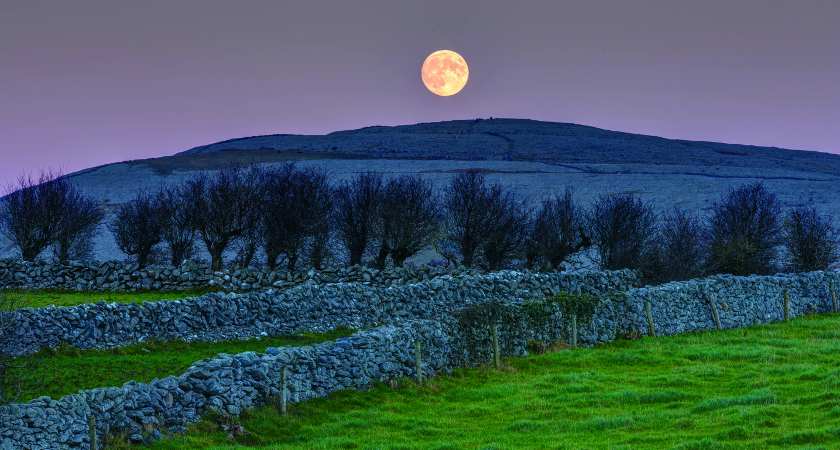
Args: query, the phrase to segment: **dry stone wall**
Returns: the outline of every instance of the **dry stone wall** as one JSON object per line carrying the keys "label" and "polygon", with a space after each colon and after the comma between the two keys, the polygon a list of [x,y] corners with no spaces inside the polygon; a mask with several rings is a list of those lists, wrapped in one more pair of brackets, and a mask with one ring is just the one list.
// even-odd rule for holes
{"label": "dry stone wall", "polygon": [[0,353],[11,355],[24,355],[64,343],[83,349],[115,347],[148,340],[193,340],[211,341],[272,335],[285,335],[306,332],[320,332],[342,327],[362,329],[401,319],[440,319],[456,308],[495,299],[500,300],[538,298],[562,291],[579,291],[597,294],[625,290],[637,284],[637,277],[630,271],[603,272],[585,271],[566,273],[541,273],[505,271],[482,275],[441,276],[424,282],[387,287],[378,287],[360,283],[340,283],[323,285],[308,283],[289,289],[236,294],[214,293],[190,299],[130,304],[88,304],[71,307],[52,307],[14,311],[14,336]]}
{"label": "dry stone wall", "polygon": [[[653,332],[658,336],[713,329],[740,327],[836,309],[831,293],[840,290],[840,273],[828,272],[760,277],[720,276],[643,288],[623,289],[631,277],[624,273],[586,274],[594,279],[564,278],[559,274],[528,274],[507,272],[457,281],[445,278],[432,280],[433,285],[409,286],[379,290],[334,288],[344,297],[326,306],[322,316],[313,317],[311,324],[335,325],[340,311],[350,311],[348,317],[383,309],[375,320],[384,319],[390,323],[333,342],[298,348],[268,348],[266,352],[225,355],[197,363],[180,376],[169,377],[146,384],[130,382],[121,387],[89,390],[57,400],[41,398],[25,404],[0,407],[0,446],[2,450],[24,448],[40,449],[89,448],[88,418],[95,417],[97,438],[125,432],[135,442],[158,438],[163,433],[184,431],[184,427],[209,411],[234,416],[251,407],[276,401],[282,392],[280,381],[283,368],[288,371],[287,391],[291,403],[327,395],[338,390],[364,388],[376,382],[416,376],[414,348],[419,341],[422,351],[421,372],[429,376],[460,367],[488,362],[488,352],[470,350],[465,335],[488,334],[486,329],[473,329],[457,319],[457,311],[467,305],[497,300],[508,303],[514,315],[499,326],[502,354],[524,355],[529,339],[551,340],[566,337],[565,320],[556,309],[541,327],[522,318],[526,310],[521,300],[562,290],[588,290],[594,293],[612,280],[616,289],[604,298],[591,321],[581,325],[581,342],[592,343]],[[342,324],[363,323],[366,319],[355,317]],[[231,296],[233,300],[251,297]]]}
{"label": "dry stone wall", "polygon": [[722,329],[737,328],[783,320],[785,316],[785,297],[787,292],[789,317],[797,317],[807,314],[833,311],[835,307],[832,294],[840,301],[840,272],[830,271],[783,275],[739,277],[728,275],[721,275],[707,278],[634,289],[627,292],[625,323],[622,328],[648,334],[650,330],[645,306],[649,302],[654,331],[658,335],[670,335],[688,332],[716,329],[717,324],[714,318],[716,312]]}
{"label": "dry stone wall", "polygon": [[260,355],[252,352],[235,355],[224,355],[195,364],[182,375],[156,380],[150,383],[128,383],[121,387],[93,389],[56,400],[40,398],[26,404],[0,407],[0,450],[90,448],[88,420],[94,416],[99,443],[106,436],[125,433],[134,443],[157,438],[163,433],[183,432],[187,424],[197,421],[201,415],[211,410],[224,415],[238,415],[244,409],[274,401],[281,396],[281,368],[287,368],[287,395],[291,403],[324,396],[339,390],[364,388],[375,382],[415,375],[414,342],[420,342],[423,349],[422,370],[427,377],[449,370],[453,344],[442,323],[434,321],[413,321],[394,325],[389,325],[320,345],[290,348],[270,348]]}
{"label": "dry stone wall", "polygon": [[245,292],[270,288],[288,288],[308,281],[321,284],[343,282],[364,282],[379,286],[386,286],[424,281],[441,275],[478,273],[470,269],[436,266],[401,267],[381,270],[358,266],[294,272],[253,268],[213,271],[208,266],[192,262],[186,262],[179,267],[165,266],[152,266],[141,269],[134,265],[119,262],[57,264],[41,262],[27,262],[19,260],[0,260],[0,289],[49,289],[75,291],[107,291],[122,292],[147,291],[220,290],[230,292]]}

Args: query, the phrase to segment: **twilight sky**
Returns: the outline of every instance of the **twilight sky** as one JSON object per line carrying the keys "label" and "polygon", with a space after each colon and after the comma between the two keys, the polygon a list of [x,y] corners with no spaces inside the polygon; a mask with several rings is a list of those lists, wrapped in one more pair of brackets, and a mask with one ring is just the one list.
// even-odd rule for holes
{"label": "twilight sky", "polygon": [[[95,0],[3,0],[0,11],[0,184],[5,185],[20,174],[50,168],[69,172],[104,163],[166,155],[222,139],[268,133],[320,133],[369,125],[484,117],[518,117],[588,124],[604,128],[664,136],[840,152],[840,2],[833,0],[721,0],[439,1],[357,0],[349,1]],[[426,92],[419,78],[419,67],[428,52],[445,47],[462,53],[470,65],[470,82],[460,94],[445,99]]]}

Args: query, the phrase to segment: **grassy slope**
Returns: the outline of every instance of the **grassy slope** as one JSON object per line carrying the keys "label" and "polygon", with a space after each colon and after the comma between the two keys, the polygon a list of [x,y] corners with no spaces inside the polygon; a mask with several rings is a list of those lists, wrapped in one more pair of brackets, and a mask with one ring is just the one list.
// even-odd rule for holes
{"label": "grassy slope", "polygon": [[83,292],[36,290],[10,290],[1,292],[6,296],[12,306],[16,308],[22,308],[26,307],[39,308],[52,305],[57,306],[73,306],[81,304],[104,302],[127,303],[136,303],[152,301],[172,300],[201,295],[206,292],[200,291],[148,292],[121,293],[109,292]]}
{"label": "grassy slope", "polygon": [[64,346],[57,350],[46,350],[34,355],[15,359],[8,375],[7,390],[14,393],[20,387],[20,402],[44,395],[56,398],[85,389],[110,386],[120,386],[130,380],[145,382],[171,375],[179,375],[196,361],[212,357],[220,353],[239,353],[249,351],[263,352],[267,347],[305,345],[332,339],[350,334],[348,330],[339,330],[326,334],[280,337],[214,343],[158,342],[145,343],[111,350],[80,350]]}
{"label": "grassy slope", "polygon": [[[418,388],[410,382],[396,390],[380,386],[368,392],[343,392],[328,398],[293,406],[287,419],[279,416],[268,407],[252,411],[242,422],[249,433],[238,438],[241,444],[279,448],[669,448],[697,449],[791,447],[840,449],[840,315],[799,319],[790,323],[719,332],[618,342],[592,349],[566,351],[508,361],[512,368],[502,371],[483,369],[459,371],[454,376],[435,379],[432,385]],[[159,442],[153,448],[172,449],[223,447],[233,445],[211,420],[196,425],[189,435]]]}

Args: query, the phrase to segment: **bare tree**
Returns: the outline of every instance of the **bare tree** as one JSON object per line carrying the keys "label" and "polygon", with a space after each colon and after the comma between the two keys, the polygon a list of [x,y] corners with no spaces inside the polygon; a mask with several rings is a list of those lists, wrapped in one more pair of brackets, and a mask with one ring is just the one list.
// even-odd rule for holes
{"label": "bare tree", "polygon": [[90,257],[92,250],[92,241],[97,228],[104,218],[104,212],[96,201],[86,197],[73,187],[69,185],[64,193],[64,198],[59,214],[57,227],[53,244],[56,256],[60,263],[65,264],[72,259],[84,259]]}
{"label": "bare tree", "polygon": [[500,268],[509,261],[522,256],[527,235],[529,212],[522,202],[498,184],[488,185],[483,174],[475,169],[458,174],[444,193],[445,217],[444,221],[445,237],[439,248],[449,260],[456,260],[460,255],[461,263],[468,267],[480,264],[491,270]]}
{"label": "bare tree", "polygon": [[266,180],[265,203],[261,220],[261,228],[262,240],[268,266],[274,268],[280,255],[285,254],[288,270],[295,270],[308,240],[312,242],[315,260],[320,265],[320,252],[325,251],[325,245],[321,246],[323,235],[329,233],[330,214],[332,206],[331,191],[325,172],[314,169],[299,169],[290,164],[272,171]]}
{"label": "bare tree", "polygon": [[649,263],[649,274],[647,278],[660,282],[689,279],[698,277],[703,275],[705,269],[707,249],[706,234],[703,223],[700,218],[681,209],[676,208],[663,217],[658,236],[658,243],[653,256],[658,259]]}
{"label": "bare tree", "polygon": [[361,264],[363,255],[368,248],[379,226],[380,212],[382,205],[383,180],[381,175],[369,172],[361,174],[349,181],[341,184],[335,192],[335,205],[336,225],[339,237],[349,253],[349,265]]}
{"label": "bare tree", "polygon": [[27,261],[34,261],[46,247],[50,245],[55,239],[64,205],[65,194],[71,188],[65,179],[53,173],[45,172],[36,180],[30,177],[20,177],[16,185],[10,188],[8,194],[3,198],[0,213],[0,229],[18,248],[22,258]]}
{"label": "bare tree", "polygon": [[547,267],[551,269],[558,269],[563,261],[572,254],[583,249],[591,243],[584,230],[585,221],[583,213],[574,201],[572,190],[567,188],[564,194],[544,201],[533,220],[530,229],[530,234],[527,245],[527,258],[529,267]]}
{"label": "bare tree", "polygon": [[160,191],[158,198],[160,213],[162,220],[162,240],[168,246],[171,266],[178,266],[193,256],[197,231],[197,219],[199,212],[201,192],[194,191],[199,185],[189,183],[166,187]]}
{"label": "bare tree", "polygon": [[304,193],[307,200],[305,208],[309,211],[306,222],[307,235],[310,242],[309,251],[310,264],[315,268],[320,270],[325,259],[329,252],[328,244],[332,230],[334,207],[333,190],[325,172],[313,169],[308,172],[304,179],[306,180]]}
{"label": "bare tree", "polygon": [[197,205],[196,228],[211,257],[211,267],[215,270],[222,270],[224,253],[233,243],[247,235],[257,225],[260,196],[259,181],[263,171],[257,168],[245,169],[235,167],[222,169],[212,176],[201,175],[188,182],[190,191],[199,197],[194,201]]}
{"label": "bare tree", "polygon": [[142,268],[149,264],[156,246],[161,242],[164,222],[158,196],[143,192],[139,192],[131,201],[121,204],[109,226],[117,245],[123,253],[135,257],[138,265]]}
{"label": "bare tree", "polygon": [[[484,227],[487,212],[485,208],[487,186],[484,175],[480,171],[471,170],[457,174],[451,182],[444,194],[445,222],[445,245],[451,245],[460,256],[462,264],[471,268],[475,262],[476,254],[479,250],[483,239]],[[445,255],[449,259],[454,259],[456,255]]]}
{"label": "bare tree", "polygon": [[489,270],[499,270],[512,260],[522,256],[528,231],[529,211],[525,206],[512,192],[504,190],[500,185],[494,184],[485,192],[484,208],[483,233],[480,246],[485,267]]}
{"label": "bare tree", "polygon": [[789,212],[784,224],[784,240],[789,258],[788,269],[795,272],[807,272],[827,269],[838,260],[838,244],[837,233],[829,217],[821,217],[814,208],[799,208]]}
{"label": "bare tree", "polygon": [[376,265],[381,268],[385,266],[386,258],[390,255],[395,265],[401,266],[407,258],[415,254],[434,240],[438,232],[440,217],[438,202],[431,183],[415,176],[402,176],[388,180],[383,193],[379,234],[380,249],[377,256]]}
{"label": "bare tree", "polygon": [[715,203],[710,221],[710,231],[711,235],[709,269],[713,273],[728,273],[737,275],[764,274],[774,271],[773,262],[776,257],[776,248],[781,242],[780,206],[776,196],[767,190],[762,183],[754,183],[730,190],[719,202]]}
{"label": "bare tree", "polygon": [[590,230],[593,242],[598,246],[602,264],[607,269],[618,269],[627,268],[637,270],[644,270],[644,258],[651,249],[651,244],[655,231],[656,218],[652,207],[632,194],[608,194],[599,197],[593,205],[590,214]]}

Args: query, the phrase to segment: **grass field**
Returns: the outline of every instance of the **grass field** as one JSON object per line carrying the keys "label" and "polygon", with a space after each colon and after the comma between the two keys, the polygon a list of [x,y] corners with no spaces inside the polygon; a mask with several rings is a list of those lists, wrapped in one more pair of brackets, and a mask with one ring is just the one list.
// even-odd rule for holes
{"label": "grass field", "polygon": [[288,417],[279,416],[270,407],[251,411],[241,422],[247,432],[231,442],[211,419],[196,425],[188,435],[157,442],[153,449],[232,448],[237,444],[276,449],[297,448],[476,448],[497,449],[520,448],[699,449],[749,448],[840,448],[840,315],[801,318],[789,323],[718,332],[617,342],[591,349],[569,350],[507,361],[510,367],[500,371],[486,369],[464,370],[420,388],[408,381],[396,389],[379,386],[367,392],[343,392],[328,398],[292,406]]}
{"label": "grass field", "polygon": [[133,293],[56,291],[42,290],[1,290],[0,294],[5,295],[10,305],[16,308],[40,308],[48,306],[73,306],[81,304],[104,302],[112,303],[137,303],[155,301],[173,300],[202,295],[208,291],[138,292]]}
{"label": "grass field", "polygon": [[191,343],[175,341],[162,343],[152,342],[108,350],[80,350],[66,346],[55,350],[45,350],[37,354],[13,360],[7,378],[7,392],[13,393],[19,390],[20,395],[17,401],[25,401],[44,395],[56,398],[85,389],[100,387],[119,386],[130,380],[145,382],[171,375],[177,375],[183,372],[196,361],[212,357],[220,353],[234,354],[249,351],[264,352],[266,348],[273,347],[310,344],[333,339],[351,334],[350,330],[337,330],[329,333],[212,343],[197,342]]}

